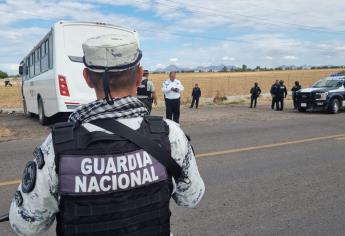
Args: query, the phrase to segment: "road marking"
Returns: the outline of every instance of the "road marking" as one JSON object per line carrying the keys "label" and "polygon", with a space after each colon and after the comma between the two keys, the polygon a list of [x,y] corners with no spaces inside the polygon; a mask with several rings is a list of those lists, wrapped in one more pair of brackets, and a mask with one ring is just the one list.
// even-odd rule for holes
{"label": "road marking", "polygon": [[15,180],[3,181],[0,182],[0,187],[3,186],[5,186],[17,184],[21,183],[21,180],[17,179],[19,180]]}
{"label": "road marking", "polygon": [[[337,135],[332,135],[319,137],[303,139],[299,140],[289,141],[271,144],[263,145],[248,147],[231,149],[213,152],[197,154],[196,155],[197,158],[216,156],[228,154],[237,153],[256,150],[272,148],[290,145],[294,144],[298,144],[317,141],[332,139],[341,140],[345,139],[345,134],[339,134]],[[16,180],[0,181],[0,187],[18,184],[22,181],[19,179]]]}
{"label": "road marking", "polygon": [[340,141],[341,140],[345,140],[345,137],[338,137],[340,138],[336,138],[334,139]]}
{"label": "road marking", "polygon": [[310,138],[298,140],[283,142],[271,144],[263,145],[248,147],[232,149],[214,152],[205,153],[199,154],[195,154],[198,158],[214,156],[229,154],[242,152],[249,151],[264,149],[278,147],[290,145],[294,144],[298,144],[310,142],[325,140],[332,139],[338,139],[342,138],[345,139],[345,134],[339,134],[337,135],[324,136],[320,137]]}

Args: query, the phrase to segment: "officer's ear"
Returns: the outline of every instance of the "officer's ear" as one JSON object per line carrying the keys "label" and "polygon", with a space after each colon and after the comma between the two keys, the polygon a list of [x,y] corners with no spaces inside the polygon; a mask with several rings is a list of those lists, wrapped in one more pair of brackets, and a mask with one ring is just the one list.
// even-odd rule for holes
{"label": "officer's ear", "polygon": [[138,66],[136,82],[136,87],[139,87],[141,84],[142,79],[143,75],[143,68],[142,66]]}
{"label": "officer's ear", "polygon": [[95,86],[92,80],[91,79],[90,71],[86,68],[84,68],[83,72],[83,76],[87,84],[90,88],[95,88]]}

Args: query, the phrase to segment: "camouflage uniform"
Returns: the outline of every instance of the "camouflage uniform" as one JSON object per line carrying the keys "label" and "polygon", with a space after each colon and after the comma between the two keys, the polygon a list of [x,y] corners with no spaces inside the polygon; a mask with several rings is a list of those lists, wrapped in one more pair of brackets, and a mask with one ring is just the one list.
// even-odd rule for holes
{"label": "camouflage uniform", "polygon": [[[50,134],[40,147],[34,151],[36,174],[34,188],[30,191],[23,192],[22,183],[18,188],[16,195],[11,204],[9,217],[12,228],[19,235],[38,235],[46,231],[53,223],[56,215],[59,211],[58,177],[55,170],[54,153],[52,138]],[[172,196],[177,205],[187,207],[195,207],[199,202],[204,194],[205,188],[203,181],[200,177],[192,148],[183,132],[180,128],[178,124],[170,120],[165,120],[169,127],[169,138],[171,145],[171,156],[182,168],[182,177],[179,182],[175,183],[173,179],[174,189]],[[104,100],[98,100],[80,108],[70,116],[70,121],[79,122],[90,132],[97,131],[110,132],[87,122],[94,120],[105,118],[114,118],[123,124],[135,130],[139,128],[143,119],[142,117],[147,114],[147,110],[137,98],[133,97],[122,98],[114,99],[114,104],[110,105]]]}

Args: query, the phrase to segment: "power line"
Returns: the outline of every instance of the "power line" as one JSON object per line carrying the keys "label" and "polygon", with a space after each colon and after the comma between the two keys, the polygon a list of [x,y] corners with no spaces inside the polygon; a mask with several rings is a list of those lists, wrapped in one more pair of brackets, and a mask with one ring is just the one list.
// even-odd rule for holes
{"label": "power line", "polygon": [[[332,31],[319,27],[312,26],[300,24],[292,23],[281,21],[273,22],[269,20],[266,18],[250,15],[239,13],[232,11],[231,15],[236,15],[245,18],[249,21],[260,22],[267,25],[280,26],[284,25],[291,26],[300,30],[328,33],[337,34],[345,34],[345,31]],[[220,16],[229,18],[230,17],[229,13],[222,11],[217,10],[219,9],[212,9],[199,6],[188,3],[183,3],[186,5],[191,7],[193,9],[187,9],[185,10],[194,13],[200,13],[218,17]],[[176,9],[177,8],[181,8],[181,2],[177,2],[173,0],[164,0],[164,2],[155,0],[157,2],[160,4]],[[175,4],[176,5],[166,4],[165,2],[170,2]],[[202,10],[204,11],[200,11],[200,9]]]}
{"label": "power line", "polygon": [[[244,44],[251,44],[252,42],[242,39],[235,39],[223,38],[197,35],[186,34],[179,32],[174,32],[173,35],[174,36],[189,38],[199,39],[204,40],[209,40],[227,42],[234,42]],[[7,13],[15,14],[16,13],[33,16],[41,18],[42,16],[36,14],[20,11],[15,12],[3,10],[0,10],[0,12]],[[142,30],[152,32],[169,35],[171,35],[171,33],[165,31],[152,29],[143,27]],[[308,48],[314,49],[320,51],[325,51],[329,52],[329,50],[316,47],[308,46]],[[192,12],[205,14],[205,13],[201,11],[193,10],[194,11]],[[170,4],[169,8],[172,9],[172,8],[177,9],[175,8],[179,6],[171,6]],[[207,14],[214,16],[216,15],[208,13]],[[166,0],[164,1],[168,1],[175,2],[171,0]],[[299,45],[290,45],[296,47]],[[136,0],[134,1],[141,2],[140,0]],[[220,15],[223,17],[221,13]],[[305,47],[305,45],[302,46]]]}

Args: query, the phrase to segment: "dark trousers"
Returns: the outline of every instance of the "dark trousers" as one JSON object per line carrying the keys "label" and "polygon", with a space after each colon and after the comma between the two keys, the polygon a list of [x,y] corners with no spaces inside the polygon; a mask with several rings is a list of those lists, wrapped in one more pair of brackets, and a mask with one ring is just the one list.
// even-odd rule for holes
{"label": "dark trousers", "polygon": [[299,108],[297,106],[297,101],[296,94],[294,94],[292,95],[294,108],[295,109]]}
{"label": "dark trousers", "polygon": [[194,102],[196,106],[196,108],[198,108],[199,102],[199,97],[193,97],[192,100],[191,106],[189,107],[193,108],[194,106]]}
{"label": "dark trousers", "polygon": [[178,99],[165,99],[166,111],[166,118],[175,121],[177,123],[179,123],[180,111],[180,98]]}
{"label": "dark trousers", "polygon": [[250,108],[252,108],[254,104],[254,108],[256,107],[257,103],[257,96],[251,96],[251,103]]}
{"label": "dark trousers", "polygon": [[273,97],[272,98],[271,108],[274,109],[275,104],[276,106],[277,100],[276,102],[277,98],[276,100],[277,97],[275,96]]}
{"label": "dark trousers", "polygon": [[284,98],[277,98],[276,101],[276,110],[283,110],[284,106]]}

